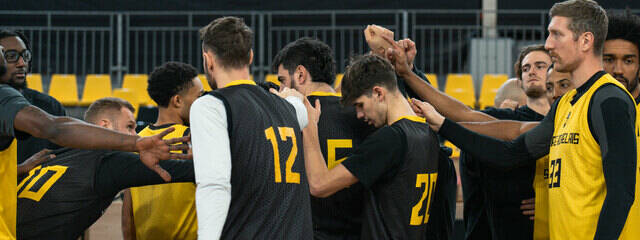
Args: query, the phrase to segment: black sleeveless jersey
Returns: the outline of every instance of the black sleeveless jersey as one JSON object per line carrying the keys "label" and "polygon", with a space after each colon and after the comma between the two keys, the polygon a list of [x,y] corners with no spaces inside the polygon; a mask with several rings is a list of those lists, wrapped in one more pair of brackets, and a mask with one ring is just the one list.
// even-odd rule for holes
{"label": "black sleeveless jersey", "polygon": [[240,84],[219,89],[210,93],[224,102],[226,112],[229,134],[232,166],[231,179],[231,200],[221,239],[309,239],[313,237],[309,196],[309,189],[304,164],[301,132],[294,108],[287,101],[252,84]]}
{"label": "black sleeveless jersey", "polygon": [[373,184],[365,197],[362,239],[427,239],[427,226],[430,221],[431,206],[434,199],[438,174],[439,146],[436,135],[425,123],[407,119],[400,119],[388,127],[399,128],[404,134],[406,146],[403,162],[399,167],[394,175]]}
{"label": "black sleeveless jersey", "polygon": [[[322,154],[330,169],[346,159],[362,141],[368,133],[374,131],[365,122],[357,119],[355,109],[351,107],[343,107],[340,103],[340,97],[336,94],[315,92],[307,97],[311,104],[315,104],[316,99],[320,100],[322,111],[318,124],[318,135]],[[311,203],[314,232],[314,238],[319,240],[330,239],[360,239],[362,216],[362,207],[364,188],[361,183],[357,183],[326,198],[311,197]]]}
{"label": "black sleeveless jersey", "polygon": [[95,151],[64,148],[55,152],[56,158],[51,160],[32,170],[18,185],[17,220],[17,239],[76,239],[102,215],[102,211],[110,205],[114,196],[100,196],[94,187],[97,169],[103,159],[113,151]]}

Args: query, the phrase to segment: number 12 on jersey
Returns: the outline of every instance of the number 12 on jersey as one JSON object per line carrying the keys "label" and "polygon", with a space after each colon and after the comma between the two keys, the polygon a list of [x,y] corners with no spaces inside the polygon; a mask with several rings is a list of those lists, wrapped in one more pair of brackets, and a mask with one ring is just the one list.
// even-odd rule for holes
{"label": "number 12 on jersey", "polygon": [[[424,184],[424,190],[421,197],[419,201],[412,209],[410,221],[410,225],[416,226],[428,223],[429,217],[429,210],[432,198],[435,192],[436,183],[437,177],[437,173],[432,173],[430,174],[417,174],[416,184],[416,188],[421,188]],[[424,212],[424,215],[419,215],[424,205],[426,205]]]}
{"label": "number 12 on jersey", "polygon": [[[285,183],[293,183],[300,184],[300,173],[294,172],[292,170],[298,151],[297,147],[297,143],[295,133],[293,128],[287,127],[278,127],[278,129],[281,141],[287,141],[288,138],[291,138],[292,143],[292,147],[286,162],[285,173]],[[270,127],[265,130],[266,139],[271,142],[273,148],[274,158],[274,164],[275,182],[278,183],[282,182],[281,170],[280,163],[280,155],[278,147],[278,143],[276,135],[273,127]]]}

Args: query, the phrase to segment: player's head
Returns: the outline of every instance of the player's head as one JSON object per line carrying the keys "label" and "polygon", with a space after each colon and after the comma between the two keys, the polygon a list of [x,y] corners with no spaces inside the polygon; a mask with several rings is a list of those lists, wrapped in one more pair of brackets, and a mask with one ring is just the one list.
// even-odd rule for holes
{"label": "player's head", "polygon": [[319,40],[305,37],[297,40],[286,45],[275,57],[272,66],[273,70],[278,73],[278,78],[282,85],[290,88],[294,88],[298,90],[298,86],[308,84],[311,82],[320,82],[332,85],[335,79],[336,71],[336,63],[333,57],[331,48],[323,42]]}
{"label": "player's head", "polygon": [[151,72],[148,81],[148,86],[147,90],[150,96],[158,105],[161,111],[165,111],[179,117],[185,125],[189,123],[189,111],[192,104],[203,92],[203,87],[201,82],[197,77],[197,70],[191,65],[179,62],[168,62],[156,68]]}
{"label": "player's head", "polygon": [[547,75],[547,96],[551,105],[554,102],[564,94],[569,91],[575,88],[572,81],[571,82],[571,77],[570,73],[564,72],[560,72],[556,71],[553,65],[549,68]]}
{"label": "player's head", "polygon": [[374,54],[368,54],[354,57],[345,72],[342,82],[342,103],[346,105],[354,105],[357,112],[357,117],[376,127],[380,127],[386,124],[389,119],[386,119],[388,108],[388,101],[395,97],[402,98],[402,94],[398,91],[396,75],[391,63],[387,60]]}
{"label": "player's head", "polygon": [[506,81],[498,90],[495,97],[494,102],[494,107],[499,107],[507,99],[518,103],[518,105],[526,105],[526,95],[524,91],[521,86],[521,81],[517,79],[513,78]]}
{"label": "player's head", "polygon": [[217,86],[216,81],[216,76],[228,71],[248,68],[252,61],[253,55],[252,47],[253,33],[251,29],[244,23],[243,19],[236,17],[222,17],[214,20],[206,26],[200,29],[200,37],[202,41],[203,59],[204,72],[211,87],[215,89],[222,86]]}
{"label": "player's head", "polygon": [[602,55],[605,38],[607,34],[608,21],[606,11],[594,1],[590,0],[570,0],[554,4],[550,11],[551,22],[548,27],[549,35],[546,40],[545,44],[545,48],[549,50],[557,71],[564,72],[571,72],[577,69],[586,58],[591,58],[600,59]]}
{"label": "player's head", "polygon": [[627,11],[622,14],[609,14],[609,23],[607,37],[604,44],[603,57],[603,62],[604,70],[610,74],[626,87],[629,92],[633,92],[638,86],[640,66],[640,17],[639,17]]}
{"label": "player's head", "polygon": [[90,123],[126,134],[135,135],[136,122],[133,113],[135,110],[131,104],[124,99],[108,97],[97,100],[91,104],[85,113],[84,118],[86,122]]}
{"label": "player's head", "polygon": [[522,80],[522,86],[527,96],[531,98],[539,98],[545,96],[546,72],[551,63],[551,58],[549,54],[545,49],[543,45],[531,45],[523,48],[520,53],[517,62],[513,65],[518,79]]}
{"label": "player's head", "polygon": [[29,71],[29,66],[32,59],[32,56],[30,44],[27,38],[20,32],[8,30],[0,30],[0,43],[4,48],[4,54],[6,62],[7,78],[6,83],[17,89],[22,89],[26,87],[26,76]]}

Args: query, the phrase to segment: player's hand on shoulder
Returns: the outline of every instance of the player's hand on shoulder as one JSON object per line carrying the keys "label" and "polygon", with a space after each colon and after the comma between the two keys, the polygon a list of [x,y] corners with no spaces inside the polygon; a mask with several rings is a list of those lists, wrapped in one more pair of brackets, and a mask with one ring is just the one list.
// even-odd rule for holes
{"label": "player's hand on shoulder", "polygon": [[290,96],[293,96],[300,99],[300,100],[304,101],[304,99],[307,99],[302,94],[294,89],[292,89],[287,87],[283,87],[278,91],[272,87],[270,90],[270,92],[281,97],[282,98],[286,98]]}
{"label": "player's hand on shoulder", "polygon": [[513,100],[509,99],[505,99],[500,105],[499,108],[503,109],[504,108],[510,109],[514,110],[518,108],[518,105],[519,103]]}
{"label": "player's hand on shoulder", "polygon": [[307,111],[308,119],[309,122],[307,126],[312,126],[310,125],[316,126],[319,121],[319,118],[321,114],[321,106],[319,98],[315,100],[315,107],[305,98],[303,101]]}
{"label": "player's hand on shoulder", "polygon": [[432,105],[426,102],[423,102],[415,98],[411,98],[410,104],[413,110],[417,115],[426,119],[430,126],[433,130],[438,131],[440,127],[444,121],[444,117],[438,112],[435,109]]}

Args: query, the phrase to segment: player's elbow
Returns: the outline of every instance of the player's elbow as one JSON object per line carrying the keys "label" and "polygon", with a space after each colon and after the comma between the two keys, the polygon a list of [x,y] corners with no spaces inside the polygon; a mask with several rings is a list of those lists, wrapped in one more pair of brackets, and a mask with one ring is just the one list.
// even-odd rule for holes
{"label": "player's elbow", "polygon": [[310,194],[315,197],[320,198],[324,198],[328,197],[332,195],[328,188],[326,184],[325,184],[321,181],[311,181],[310,179],[309,184]]}

